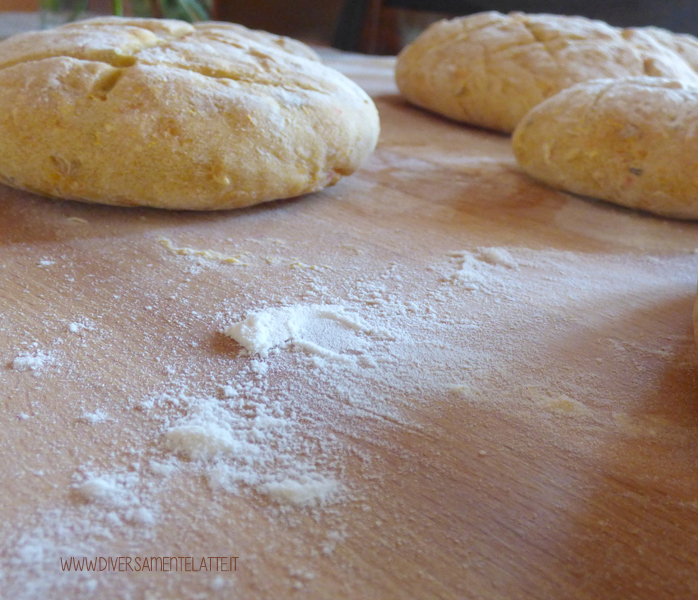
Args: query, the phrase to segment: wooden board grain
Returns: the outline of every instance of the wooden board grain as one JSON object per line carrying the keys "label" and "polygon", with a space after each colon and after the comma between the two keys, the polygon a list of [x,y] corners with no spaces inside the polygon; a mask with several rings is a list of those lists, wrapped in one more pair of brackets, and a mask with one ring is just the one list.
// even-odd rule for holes
{"label": "wooden board grain", "polygon": [[[691,321],[698,267],[698,225],[671,221],[556,192],[528,179],[517,168],[506,137],[458,125],[409,106],[398,97],[392,78],[393,60],[327,52],[326,60],[363,85],[375,98],[383,121],[379,148],[361,171],[323,193],[238,211],[209,214],[114,208],[51,200],[0,187],[0,431],[1,597],[247,598],[638,598],[692,598],[698,594],[698,419],[696,361]],[[232,491],[213,486],[216,464],[173,459],[163,432],[198,405],[186,398],[223,398],[220,387],[234,380],[265,386],[268,402],[279,400],[293,430],[292,453],[336,478],[341,491],[324,507],[286,506],[244,483]],[[385,330],[385,336],[365,337],[378,361],[367,369],[310,369],[302,352],[283,351],[267,360],[269,371],[255,379],[251,360],[220,328],[262,307],[341,303]],[[61,572],[59,559],[69,556],[238,556],[236,572]],[[113,498],[91,500],[80,486],[94,472],[116,481]],[[36,371],[17,369],[20,357],[46,359]]]}

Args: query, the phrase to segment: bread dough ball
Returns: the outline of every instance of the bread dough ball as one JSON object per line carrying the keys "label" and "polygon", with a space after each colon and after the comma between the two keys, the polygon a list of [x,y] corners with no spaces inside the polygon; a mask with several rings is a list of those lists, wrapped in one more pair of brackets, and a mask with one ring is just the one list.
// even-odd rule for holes
{"label": "bread dough ball", "polygon": [[541,103],[527,114],[514,132],[512,143],[517,162],[526,173],[556,188],[671,217],[698,219],[698,90],[674,80],[649,77],[638,77],[621,80],[602,79],[578,84]]}
{"label": "bread dough ball", "polygon": [[456,120],[483,127],[510,133],[529,110],[547,98],[579,82],[601,78],[616,78],[647,75],[674,78],[689,84],[698,85],[698,76],[691,65],[698,66],[698,40],[687,35],[677,35],[657,28],[619,29],[602,22],[579,17],[488,12],[434,23],[417,40],[402,51],[397,59],[396,82],[401,92],[410,102]]}
{"label": "bread dough ball", "polygon": [[374,149],[380,128],[376,106],[361,88],[336,71],[322,64],[313,50],[297,41],[224,23],[188,24],[180,21],[108,17],[78,22],[47,31],[21,34],[0,42],[0,181],[11,186],[49,196],[109,204],[204,210],[235,208],[316,191],[355,171]]}

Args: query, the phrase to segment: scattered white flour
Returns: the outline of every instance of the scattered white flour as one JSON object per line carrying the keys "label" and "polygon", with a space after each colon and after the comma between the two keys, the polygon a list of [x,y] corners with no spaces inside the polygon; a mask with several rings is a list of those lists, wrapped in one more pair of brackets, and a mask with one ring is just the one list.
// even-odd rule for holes
{"label": "scattered white flour", "polygon": [[144,506],[136,491],[140,483],[139,475],[135,472],[119,472],[96,475],[91,473],[75,475],[76,482],[70,486],[78,496],[88,503],[99,505],[108,511],[106,517],[113,524],[118,524],[122,521],[144,525],[154,525],[156,515],[152,505]]}
{"label": "scattered white flour", "polygon": [[77,419],[79,420],[93,425],[104,422],[108,420],[108,415],[103,411],[99,409],[91,413],[85,412]]}
{"label": "scattered white flour", "polygon": [[289,407],[291,403],[283,397],[273,400],[268,395],[268,382],[256,380],[256,385],[247,385],[244,381],[256,372],[250,368],[243,371],[240,383],[230,387],[236,390],[234,400],[205,397],[191,397],[181,394],[177,403],[185,409],[186,414],[164,429],[163,436],[164,447],[175,455],[203,466],[211,490],[242,494],[241,485],[251,488],[280,504],[307,507],[323,505],[336,499],[339,489],[338,483],[329,475],[317,472],[314,463],[301,456],[307,445],[303,440],[299,425]]}
{"label": "scattered white flour", "polygon": [[[115,396],[109,416],[103,410],[86,411],[80,400],[56,419],[59,402],[17,402],[10,416],[17,428],[46,428],[53,446],[36,437],[37,453],[56,459],[23,476],[44,485],[74,472],[72,436],[79,451],[95,449],[94,463],[88,458],[68,487],[54,489],[55,512],[33,506],[20,523],[0,524],[4,555],[0,565],[0,597],[27,599],[45,597],[142,597],[145,578],[108,579],[106,574],[60,573],[59,556],[108,554],[123,546],[135,551],[153,541],[156,548],[174,530],[184,546],[200,539],[248,540],[250,524],[262,552],[245,554],[251,585],[263,585],[265,553],[285,543],[298,568],[289,569],[293,588],[308,585],[314,574],[307,568],[315,560],[344,560],[345,552],[333,557],[336,548],[361,530],[368,515],[378,528],[388,518],[404,518],[402,498],[385,493],[387,478],[407,476],[440,459],[423,452],[437,442],[444,456],[461,441],[473,450],[457,460],[498,461],[507,453],[550,452],[546,460],[594,457],[594,445],[611,428],[615,434],[659,438],[677,434],[674,420],[648,419],[623,412],[647,397],[639,392],[659,386],[666,361],[686,358],[678,367],[691,377],[697,366],[680,352],[694,342],[685,336],[656,341],[673,328],[667,319],[648,324],[645,340],[630,346],[621,327],[640,311],[650,315],[662,303],[673,306],[695,296],[696,258],[677,256],[658,259],[485,247],[444,257],[448,247],[408,264],[389,264],[380,272],[344,271],[339,279],[319,269],[293,269],[293,282],[260,298],[258,282],[235,279],[235,293],[214,312],[203,301],[211,289],[194,280],[171,292],[174,320],[156,335],[144,331],[138,358],[114,363],[118,371],[93,368],[92,340],[65,335],[55,356],[70,356],[74,371],[63,371],[66,395],[83,383],[86,395],[102,386]],[[121,319],[143,308],[121,288],[104,285]],[[12,361],[13,369],[35,371],[52,359],[36,347]],[[608,395],[610,377],[598,377],[598,363],[628,374],[626,390]],[[492,419],[512,426],[504,447],[494,448],[488,435]],[[206,345],[205,337],[237,320],[224,331],[246,349],[231,353],[231,343]],[[171,246],[171,253],[214,264],[232,258]],[[56,319],[45,331],[79,333],[79,324]],[[217,597],[235,597],[222,579],[211,579]],[[44,383],[6,374],[7,381],[30,389]],[[460,478],[474,511],[480,489]],[[278,536],[277,524],[303,527],[302,535]],[[549,368],[550,354],[560,351],[570,368]],[[60,428],[76,419],[99,427],[75,426],[64,441]],[[174,588],[187,583],[171,573],[169,596],[186,595]],[[400,472],[385,473],[386,457],[400,465]],[[133,369],[123,381],[114,380],[123,365]],[[400,539],[393,528],[384,534],[390,544]],[[488,294],[462,294],[463,288],[487,290]],[[685,448],[693,441],[694,429],[686,428]],[[205,333],[192,345],[194,325]],[[405,527],[413,529],[420,523],[408,515]],[[466,559],[454,545],[454,562]],[[533,526],[545,525],[547,509]],[[263,520],[273,523],[265,539]],[[229,502],[229,495],[242,496],[244,502]]]}
{"label": "scattered white flour", "polygon": [[480,260],[492,265],[499,265],[511,269],[515,269],[518,267],[518,263],[514,259],[509,251],[503,248],[491,247],[487,247],[483,248],[478,248],[477,258]]}
{"label": "scattered white flour", "polygon": [[93,475],[88,475],[83,480],[78,483],[73,484],[72,488],[86,501],[99,503],[111,507],[123,507],[135,504],[137,503],[137,499],[133,493],[127,488],[127,482],[118,480],[116,476],[112,474],[99,476]]}
{"label": "scattered white flour", "polygon": [[452,252],[448,254],[458,261],[456,270],[445,277],[448,281],[459,284],[470,290],[478,290],[490,283],[495,279],[502,276],[501,270],[518,269],[518,264],[509,251],[503,248],[478,248],[476,252],[462,251]]}
{"label": "scattered white flour", "polygon": [[88,326],[82,323],[78,322],[73,322],[68,325],[68,328],[69,332],[74,333],[79,333],[83,330],[88,328]]}
{"label": "scattered white flour", "polygon": [[29,353],[23,353],[14,358],[11,364],[11,368],[17,371],[32,371],[36,374],[49,364],[53,360],[51,355],[40,350]]}
{"label": "scattered white flour", "polygon": [[256,440],[264,437],[268,427],[282,427],[286,424],[282,420],[264,415],[255,415],[252,420],[231,412],[228,407],[214,398],[191,399],[187,416],[175,422],[164,434],[165,448],[189,460],[200,461],[214,460],[220,457],[242,458],[248,463],[255,460],[262,451]]}
{"label": "scattered white flour", "polygon": [[301,476],[296,479],[287,478],[281,481],[272,481],[258,486],[259,491],[265,493],[278,502],[284,504],[289,504],[301,507],[321,505],[325,504],[337,494],[338,486],[336,480],[318,474]]}
{"label": "scattered white flour", "polygon": [[367,346],[367,341],[355,334],[361,333],[369,335],[375,332],[355,315],[349,314],[342,306],[314,305],[294,305],[289,307],[267,309],[249,314],[245,319],[226,328],[223,332],[244,347],[250,354],[257,354],[264,358],[268,356],[270,350],[290,343],[297,348],[320,357],[339,362],[356,362],[356,354],[364,351]]}

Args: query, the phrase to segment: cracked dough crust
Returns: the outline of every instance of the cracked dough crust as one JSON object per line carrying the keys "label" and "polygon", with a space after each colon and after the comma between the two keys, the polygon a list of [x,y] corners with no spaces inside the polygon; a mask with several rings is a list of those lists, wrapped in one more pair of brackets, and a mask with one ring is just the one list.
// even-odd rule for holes
{"label": "cracked dough crust", "polygon": [[486,12],[433,24],[398,55],[396,70],[397,85],[405,98],[415,104],[456,120],[487,128],[510,133],[529,110],[547,98],[579,82],[601,78],[617,78],[646,75],[672,78],[698,86],[698,40],[688,35],[679,35],[657,28],[619,29],[602,22],[579,17]]}
{"label": "cracked dough crust", "polygon": [[378,113],[371,99],[353,82],[320,62],[314,51],[298,41],[225,23],[188,24],[180,21],[106,17],[66,25],[52,30],[16,35],[0,43],[0,180],[8,185],[49,196],[109,204],[204,210],[234,208],[319,190],[354,172],[375,148],[379,131]]}
{"label": "cracked dough crust", "polygon": [[698,156],[695,151],[698,128],[698,90],[674,80],[650,77],[639,77],[620,80],[597,80],[581,83],[561,92],[532,109],[524,118],[515,131],[512,140],[513,149],[519,164],[526,173],[556,188],[609,201],[624,206],[675,218],[698,219]]}

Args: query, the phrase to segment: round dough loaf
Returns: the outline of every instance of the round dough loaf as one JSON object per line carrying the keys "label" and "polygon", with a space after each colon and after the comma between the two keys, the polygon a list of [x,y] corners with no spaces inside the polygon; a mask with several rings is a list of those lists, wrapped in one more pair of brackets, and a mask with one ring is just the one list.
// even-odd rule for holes
{"label": "round dough loaf", "polygon": [[355,171],[375,148],[380,126],[375,105],[363,90],[335,70],[323,65],[311,49],[297,41],[224,23],[189,24],[177,21],[108,17],[74,23],[51,30],[17,35],[0,43],[0,181],[17,188],[55,197],[109,204],[204,210],[235,208],[316,191]]}
{"label": "round dough loaf", "polygon": [[698,75],[691,65],[698,66],[698,40],[687,35],[677,35],[657,28],[619,29],[602,22],[579,17],[488,12],[434,23],[417,40],[403,50],[397,58],[396,83],[405,98],[415,104],[456,120],[483,127],[510,133],[529,110],[547,98],[577,83],[593,79],[649,75],[676,79],[698,86]]}
{"label": "round dough loaf", "polygon": [[698,220],[698,89],[674,80],[649,77],[639,77],[622,80],[601,79],[578,84],[541,103],[527,114],[514,132],[512,143],[517,162],[527,174],[556,188],[671,217]]}

